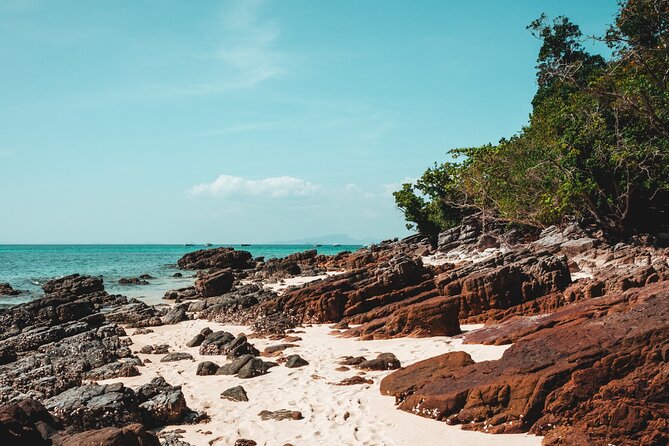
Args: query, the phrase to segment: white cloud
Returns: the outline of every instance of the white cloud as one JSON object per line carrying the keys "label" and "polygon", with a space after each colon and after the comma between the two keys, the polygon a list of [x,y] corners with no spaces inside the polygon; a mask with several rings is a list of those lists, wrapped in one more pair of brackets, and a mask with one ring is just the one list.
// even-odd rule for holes
{"label": "white cloud", "polygon": [[210,183],[203,183],[193,186],[189,191],[191,195],[195,196],[208,195],[221,197],[250,196],[272,198],[301,197],[314,195],[319,192],[320,186],[302,179],[288,176],[273,177],[269,177],[257,180],[229,175],[220,175],[216,180]]}

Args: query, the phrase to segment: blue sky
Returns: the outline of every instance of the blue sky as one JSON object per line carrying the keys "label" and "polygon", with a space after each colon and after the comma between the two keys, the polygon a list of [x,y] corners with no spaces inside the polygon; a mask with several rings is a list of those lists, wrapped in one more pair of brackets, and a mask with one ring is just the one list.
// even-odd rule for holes
{"label": "blue sky", "polygon": [[115,243],[262,242],[340,233],[363,239],[406,235],[403,220],[390,195],[407,178],[417,178],[428,165],[444,159],[447,148],[494,142],[517,131],[526,122],[535,88],[534,66],[539,44],[524,27],[541,13],[568,15],[588,34],[601,34],[616,12],[615,0],[357,1],[276,0],[223,2],[203,1],[72,1],[2,0],[0,8],[0,243]]}

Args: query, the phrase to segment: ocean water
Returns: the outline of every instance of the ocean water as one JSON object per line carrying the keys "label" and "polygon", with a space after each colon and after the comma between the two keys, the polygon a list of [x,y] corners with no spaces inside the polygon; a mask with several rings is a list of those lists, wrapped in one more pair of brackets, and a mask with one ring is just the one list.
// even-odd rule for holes
{"label": "ocean water", "polygon": [[[0,245],[0,282],[8,282],[14,289],[27,290],[28,293],[13,297],[0,297],[0,306],[19,304],[35,298],[42,294],[41,285],[50,279],[76,273],[103,277],[106,290],[113,294],[120,294],[145,300],[150,303],[158,303],[167,290],[192,285],[194,272],[179,270],[176,266],[177,260],[186,253],[205,248],[201,245],[192,246],[176,245]],[[267,259],[282,257],[297,252],[314,249],[313,245],[215,245],[211,247],[228,246],[249,251],[254,257],[263,256]],[[118,280],[123,277],[136,277],[142,274],[149,274],[156,279],[149,279],[150,285],[119,285]],[[354,251],[361,246],[348,245],[336,246],[325,245],[314,248],[321,254],[335,254],[342,251]],[[175,278],[171,277],[177,270],[183,274],[184,278]]]}

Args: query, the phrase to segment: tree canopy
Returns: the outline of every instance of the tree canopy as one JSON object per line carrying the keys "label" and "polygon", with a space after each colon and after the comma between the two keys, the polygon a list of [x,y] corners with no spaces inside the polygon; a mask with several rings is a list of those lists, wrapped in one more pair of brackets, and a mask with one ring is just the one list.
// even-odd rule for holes
{"label": "tree canopy", "polygon": [[669,228],[669,44],[669,0],[628,0],[620,3],[614,22],[603,36],[596,37],[612,50],[609,59],[588,53],[583,45],[584,37],[578,26],[562,16],[550,21],[544,14],[527,27],[542,42],[537,61],[537,90],[528,124],[516,134],[493,145],[448,150],[454,160],[430,167],[416,183],[404,185],[395,195],[397,205],[404,213],[409,225],[435,242],[438,232],[458,224],[464,215],[479,211],[489,218],[541,227],[574,217],[593,222],[606,231],[622,236],[642,232],[658,232]]}

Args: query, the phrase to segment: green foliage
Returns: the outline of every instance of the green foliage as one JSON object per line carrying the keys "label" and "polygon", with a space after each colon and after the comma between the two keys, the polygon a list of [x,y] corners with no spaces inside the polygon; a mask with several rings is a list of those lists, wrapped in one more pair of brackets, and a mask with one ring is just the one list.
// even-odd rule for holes
{"label": "green foliage", "polygon": [[543,42],[539,54],[537,68],[538,89],[532,103],[533,109],[529,123],[518,134],[495,145],[451,150],[450,154],[464,160],[459,163],[448,163],[428,169],[415,185],[407,184],[395,196],[398,205],[418,231],[435,238],[434,233],[456,224],[467,213],[482,212],[484,216],[512,222],[540,226],[556,223],[568,216],[575,216],[595,222],[608,231],[624,234],[642,231],[659,231],[669,225],[669,0],[629,0],[621,4],[615,23],[601,39],[615,52],[609,60],[586,52],[582,43],[583,36],[579,28],[562,16],[549,23],[544,15],[527,27]]}
{"label": "green foliage", "polygon": [[462,201],[459,188],[459,175],[461,171],[459,164],[446,162],[440,165],[435,164],[432,168],[428,168],[421,177],[414,185],[407,183],[403,184],[402,189],[393,193],[397,205],[405,214],[408,229],[415,229],[420,233],[426,235],[432,244],[436,244],[438,233],[446,228],[456,226],[468,210],[460,207],[458,203]]}

